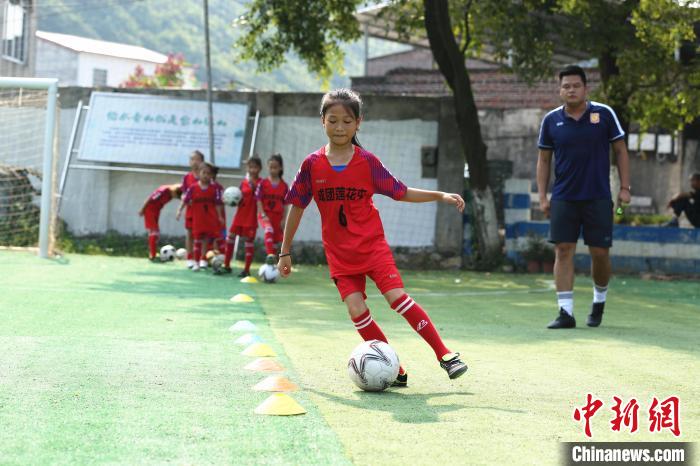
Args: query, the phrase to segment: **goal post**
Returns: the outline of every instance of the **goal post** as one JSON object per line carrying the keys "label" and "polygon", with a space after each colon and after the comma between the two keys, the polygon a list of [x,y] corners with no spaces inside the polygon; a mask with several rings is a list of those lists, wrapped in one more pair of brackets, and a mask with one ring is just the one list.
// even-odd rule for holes
{"label": "goal post", "polygon": [[[3,91],[16,90],[18,98],[9,99],[5,102],[0,101],[0,111],[5,107],[22,106],[21,96],[23,90],[36,91],[46,91],[45,111],[41,155],[41,192],[39,212],[39,232],[38,236],[39,256],[43,258],[49,257],[50,236],[54,188],[53,183],[53,173],[57,107],[58,85],[58,79],[48,78],[0,77],[0,96]],[[6,134],[7,139],[12,138],[14,134]],[[21,164],[21,157],[16,158]],[[0,159],[0,165],[4,161]]]}

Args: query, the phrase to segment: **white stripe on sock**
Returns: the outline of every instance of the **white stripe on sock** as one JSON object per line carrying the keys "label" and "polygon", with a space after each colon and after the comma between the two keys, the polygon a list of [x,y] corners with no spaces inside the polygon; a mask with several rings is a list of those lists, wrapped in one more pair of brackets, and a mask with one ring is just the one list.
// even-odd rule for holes
{"label": "white stripe on sock", "polygon": [[399,312],[402,308],[405,305],[411,300],[410,296],[407,296],[405,300],[397,306],[396,311],[397,312]]}
{"label": "white stripe on sock", "polygon": [[356,324],[355,326],[357,330],[364,328],[368,326],[373,322],[371,316],[370,316],[368,321],[362,325],[360,325]]}
{"label": "white stripe on sock", "polygon": [[415,303],[411,298],[409,298],[409,302],[404,306],[399,306],[397,309],[398,314],[401,315],[402,315],[410,309]]}
{"label": "white stripe on sock", "polygon": [[368,314],[367,317],[366,317],[359,321],[354,323],[355,326],[361,325],[365,323],[369,320],[371,320],[371,314]]}

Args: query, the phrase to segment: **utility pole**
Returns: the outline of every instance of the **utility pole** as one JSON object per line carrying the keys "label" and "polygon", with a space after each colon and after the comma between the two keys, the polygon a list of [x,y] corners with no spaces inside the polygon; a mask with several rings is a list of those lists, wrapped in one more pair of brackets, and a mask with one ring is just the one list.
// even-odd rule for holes
{"label": "utility pole", "polygon": [[211,64],[210,43],[209,20],[209,15],[208,0],[203,0],[204,14],[205,44],[207,83],[207,91],[208,121],[210,162],[215,165],[215,150],[214,127],[214,122],[212,96],[212,81]]}

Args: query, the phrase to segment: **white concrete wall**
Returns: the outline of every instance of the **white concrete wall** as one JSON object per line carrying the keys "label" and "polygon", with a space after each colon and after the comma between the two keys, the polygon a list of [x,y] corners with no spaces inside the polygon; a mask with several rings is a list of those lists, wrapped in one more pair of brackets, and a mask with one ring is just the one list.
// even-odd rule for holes
{"label": "white concrete wall", "polygon": [[[389,170],[408,186],[425,189],[437,189],[437,179],[421,179],[421,165],[420,152],[421,146],[437,146],[438,123],[418,120],[366,120],[362,125],[358,137],[363,147],[378,156]],[[261,119],[260,132],[257,139],[256,151],[264,160],[272,153],[281,153],[285,161],[285,178],[291,183],[304,157],[328,142],[318,118],[298,117],[273,117]],[[436,204],[409,204],[396,202],[384,196],[378,195],[373,198],[383,221],[387,239],[392,246],[430,246],[434,244]],[[314,203],[308,208],[296,237],[300,240],[320,240],[320,215]]]}
{"label": "white concrete wall", "polygon": [[78,61],[78,53],[74,51],[45,40],[37,38],[37,51],[36,76],[46,78],[55,78],[59,79],[59,86],[72,86],[77,85]]}
{"label": "white concrete wall", "polygon": [[78,59],[78,73],[76,85],[84,87],[93,87],[93,72],[94,68],[107,70],[107,86],[112,87],[117,87],[128,78],[129,75],[133,73],[137,65],[141,65],[144,69],[145,74],[153,75],[155,70],[156,64],[149,62],[107,56],[87,53],[80,53]]}
{"label": "white concrete wall", "polygon": [[[60,215],[67,223],[71,231],[77,234],[100,233],[111,229],[128,234],[139,234],[144,232],[142,218],[136,214],[144,199],[159,185],[180,182],[180,176],[74,169],[69,172]],[[387,121],[381,120],[364,122],[359,137],[364,147],[376,154],[395,175],[409,186],[426,189],[437,189],[437,179],[421,179],[420,146],[437,144],[437,122],[414,120]],[[326,139],[318,118],[277,116],[261,118],[255,150],[265,161],[270,154],[280,152],[285,162],[285,179],[291,183],[304,157],[325,143]],[[429,246],[434,244],[436,204],[411,204],[396,202],[378,194],[374,199],[383,219],[388,241],[393,246]],[[307,210],[296,238],[303,241],[320,241],[320,216],[314,203]],[[183,225],[174,220],[177,202],[170,202],[161,213],[161,232],[165,235],[182,235]],[[62,109],[61,114],[61,168],[65,156],[75,109]],[[225,186],[237,184],[241,181],[223,177],[220,181]],[[234,210],[227,208],[227,223],[231,221]]]}

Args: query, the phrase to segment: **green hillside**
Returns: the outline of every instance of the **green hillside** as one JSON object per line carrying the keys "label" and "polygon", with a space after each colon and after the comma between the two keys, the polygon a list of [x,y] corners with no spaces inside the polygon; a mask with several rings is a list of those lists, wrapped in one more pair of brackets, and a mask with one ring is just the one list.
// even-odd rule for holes
{"label": "green hillside", "polygon": [[[84,36],[92,38],[143,46],[162,53],[182,52],[188,61],[198,67],[197,75],[201,82],[205,82],[204,65],[203,14],[201,0],[181,0],[174,2],[170,0],[46,0],[39,2],[37,16],[40,30]],[[282,67],[273,72],[261,74],[255,72],[255,63],[236,63],[233,47],[238,33],[232,25],[232,21],[244,11],[245,0],[209,0],[213,78],[215,87],[227,87],[231,82],[237,88],[245,87],[265,90],[286,91],[319,91],[320,81],[307,70],[303,62],[292,55]],[[348,85],[350,76],[362,74],[363,63],[363,47],[361,41],[346,46],[345,75],[336,75],[330,84],[334,87]],[[399,49],[400,45],[378,40],[370,40],[371,55],[378,55]]]}

